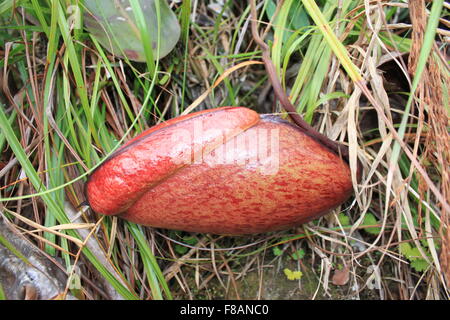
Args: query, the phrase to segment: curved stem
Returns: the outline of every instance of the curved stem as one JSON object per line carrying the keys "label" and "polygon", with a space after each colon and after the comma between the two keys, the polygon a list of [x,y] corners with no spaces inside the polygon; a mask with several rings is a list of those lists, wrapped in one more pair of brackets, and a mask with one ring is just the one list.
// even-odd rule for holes
{"label": "curved stem", "polygon": [[251,6],[251,29],[252,35],[255,41],[260,47],[262,51],[262,58],[271,83],[273,88],[274,93],[277,98],[294,123],[303,130],[303,132],[331,150],[340,155],[348,162],[348,148],[341,144],[330,139],[326,136],[319,132],[306,122],[298,113],[286,94],[277,75],[275,67],[270,57],[270,50],[268,46],[261,38],[258,32],[256,7],[255,0],[250,0]]}

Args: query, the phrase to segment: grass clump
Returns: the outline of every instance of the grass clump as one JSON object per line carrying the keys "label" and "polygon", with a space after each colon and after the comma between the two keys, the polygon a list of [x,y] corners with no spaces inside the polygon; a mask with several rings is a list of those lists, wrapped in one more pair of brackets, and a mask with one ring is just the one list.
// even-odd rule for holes
{"label": "grass clump", "polygon": [[[300,289],[306,278],[315,277],[317,287],[309,298],[330,298],[334,289],[333,274],[349,272],[344,298],[403,299],[448,299],[450,278],[449,183],[449,147],[448,131],[449,101],[448,34],[448,5],[442,1],[385,1],[381,2],[314,0],[257,1],[259,34],[270,47],[270,55],[282,84],[291,102],[310,124],[329,137],[349,146],[352,169],[359,160],[363,167],[363,180],[355,184],[355,196],[334,212],[301,227],[281,232],[245,237],[225,237],[145,228],[114,218],[99,216],[91,212],[75,209],[85,200],[83,190],[87,176],[122,143],[151,126],[187,112],[227,105],[244,105],[263,113],[282,113],[260,64],[261,52],[250,33],[251,17],[250,2],[168,1],[168,6],[180,23],[180,39],[174,49],[161,60],[154,60],[163,39],[158,36],[156,48],[144,43],[144,62],[136,62],[124,56],[111,54],[97,37],[82,26],[85,7],[78,1],[7,0],[0,3],[0,198],[0,207],[4,215],[42,250],[54,257],[62,258],[64,268],[69,275],[77,266],[82,274],[81,295],[89,299],[123,298],[128,299],[212,298],[231,296],[245,298],[264,298],[265,268],[296,280]],[[130,1],[131,11],[137,18],[137,34],[144,39],[149,37],[139,1]],[[238,290],[247,276],[259,280],[255,296],[241,297]],[[72,18],[76,10],[82,23],[79,29]],[[70,226],[55,233],[49,232],[60,225]],[[299,273],[284,275],[283,269]],[[98,287],[90,279],[100,279]]]}

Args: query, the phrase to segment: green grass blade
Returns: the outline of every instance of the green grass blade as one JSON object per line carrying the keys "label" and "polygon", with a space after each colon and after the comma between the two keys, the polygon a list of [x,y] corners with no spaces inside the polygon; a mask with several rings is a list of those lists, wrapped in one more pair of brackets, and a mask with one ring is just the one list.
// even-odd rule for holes
{"label": "green grass blade", "polygon": [[84,80],[80,64],[74,42],[72,39],[67,22],[68,21],[60,4],[58,1],[52,1],[52,5],[56,6],[55,10],[58,18],[58,23],[59,29],[66,45],[66,53],[68,56],[72,71],[77,87],[77,91],[79,95],[84,112],[86,118],[89,125],[88,127],[93,138],[97,144],[100,144],[91,113],[90,109],[89,102],[86,85],[84,82]]}
{"label": "green grass blade", "polygon": [[189,47],[188,48],[189,34],[190,25],[191,5],[191,0],[186,0],[182,2],[181,28],[182,40],[184,47],[184,55],[183,70],[182,85],[182,89],[181,104],[180,113],[184,111],[185,103],[186,86],[187,80],[188,57],[188,53]]}
{"label": "green grass blade", "polygon": [[42,7],[38,2],[37,0],[31,0],[32,5],[34,9],[34,11],[39,21],[44,32],[48,37],[49,35],[49,27],[42,11]]}
{"label": "green grass blade", "polygon": [[172,298],[170,291],[163,275],[160,269],[154,256],[149,247],[140,227],[135,224],[131,223],[127,223],[128,228],[137,242],[144,265],[149,281],[149,283],[154,299],[163,299],[162,293],[160,287],[161,286],[164,291],[169,299],[173,299]]}
{"label": "green grass blade", "polygon": [[0,5],[0,15],[3,15],[14,7],[18,7],[20,5],[25,1],[23,0],[3,0],[3,1]]}
{"label": "green grass blade", "polygon": [[3,289],[1,282],[0,284],[0,300],[6,300],[6,296]]}
{"label": "green grass blade", "polygon": [[[70,221],[65,213],[63,208],[57,205],[57,204],[50,194],[42,192],[40,191],[45,191],[46,189],[40,178],[18,140],[5,114],[3,105],[0,104],[0,128],[5,135],[9,145],[25,172],[28,178],[38,192],[38,193],[31,196],[39,196],[42,198],[48,209],[54,213],[59,223],[64,224],[70,223]],[[96,258],[89,249],[83,247],[83,252],[95,267],[113,286],[121,295],[128,299],[136,299],[136,296],[121,284]],[[68,230],[68,233],[72,236],[79,238],[78,233],[72,230]],[[0,201],[4,201],[5,199],[0,198]]]}
{"label": "green grass blade", "polygon": [[0,245],[2,245],[18,258],[28,265],[31,265],[30,261],[18,250],[15,248],[13,244],[12,244],[5,238],[0,234]]}
{"label": "green grass blade", "polygon": [[283,79],[281,72],[281,68],[282,52],[284,44],[284,35],[285,31],[288,27],[287,23],[288,21],[288,16],[293,0],[287,0],[289,1],[284,1],[280,10],[276,17],[274,29],[274,42],[272,46],[271,55],[273,63],[278,73],[278,77]]}
{"label": "green grass blade", "polygon": [[[154,55],[152,45],[153,40],[150,35],[148,31],[147,25],[145,21],[145,17],[138,1],[139,0],[130,0],[130,2],[140,34],[141,41],[145,52],[147,66],[149,71],[151,75],[154,75],[156,70]],[[160,24],[159,1],[155,1],[155,4],[158,22],[158,27]],[[160,39],[158,39],[158,45],[156,50],[159,50]],[[159,56],[159,53],[156,54]]]}
{"label": "green grass blade", "polygon": [[[0,134],[0,154],[2,153],[6,142],[6,138],[4,134],[1,131]],[[16,110],[14,109],[11,114],[9,120],[10,125],[12,125],[12,124],[16,118],[17,114]]]}
{"label": "green grass blade", "polygon": [[319,28],[331,48],[340,61],[343,67],[347,72],[351,79],[355,82],[360,81],[362,77],[358,68],[354,65],[349,56],[345,47],[337,37],[332,30],[328,22],[325,18],[317,5],[314,0],[302,0],[302,1],[310,16]]}

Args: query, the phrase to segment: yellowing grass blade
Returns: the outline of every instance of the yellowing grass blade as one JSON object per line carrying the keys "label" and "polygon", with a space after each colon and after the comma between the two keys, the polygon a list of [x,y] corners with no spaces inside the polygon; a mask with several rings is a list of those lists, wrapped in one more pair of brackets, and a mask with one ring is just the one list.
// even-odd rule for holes
{"label": "yellowing grass blade", "polygon": [[343,67],[347,72],[351,79],[355,82],[362,80],[362,77],[358,68],[351,60],[343,44],[342,44],[334,33],[317,5],[314,0],[302,0],[302,1],[310,16],[322,32],[324,37],[335,54],[340,61]]}

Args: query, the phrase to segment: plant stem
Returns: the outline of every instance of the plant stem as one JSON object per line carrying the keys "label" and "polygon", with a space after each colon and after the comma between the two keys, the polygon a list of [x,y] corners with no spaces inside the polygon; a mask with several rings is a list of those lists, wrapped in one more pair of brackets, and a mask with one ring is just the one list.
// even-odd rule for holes
{"label": "plant stem", "polygon": [[340,156],[348,162],[348,158],[349,154],[348,149],[346,146],[332,140],[315,129],[311,126],[299,115],[283,89],[280,81],[278,78],[275,67],[270,57],[270,50],[267,44],[260,38],[257,28],[257,16],[255,0],[251,0],[251,27],[252,35],[255,41],[260,47],[262,51],[262,58],[275,95],[292,120],[303,132]]}

